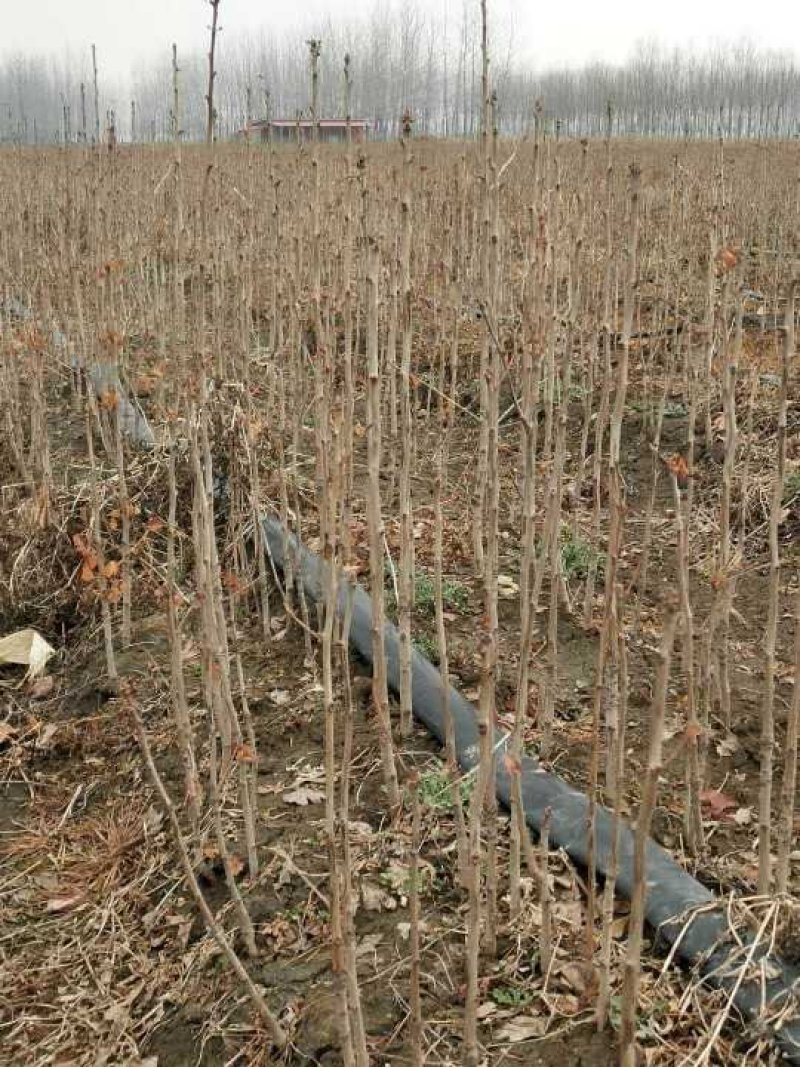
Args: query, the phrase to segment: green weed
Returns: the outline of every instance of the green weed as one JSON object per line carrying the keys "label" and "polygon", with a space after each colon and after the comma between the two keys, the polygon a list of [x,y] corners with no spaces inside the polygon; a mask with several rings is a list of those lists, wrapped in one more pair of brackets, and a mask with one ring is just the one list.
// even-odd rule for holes
{"label": "green weed", "polygon": [[435,639],[429,635],[422,633],[417,636],[413,643],[418,652],[436,666],[439,662],[439,651],[437,643]]}
{"label": "green weed", "polygon": [[788,506],[792,504],[800,498],[800,468],[799,468],[788,473],[784,482],[783,505]]}
{"label": "green weed", "polygon": [[[452,794],[450,780],[444,770],[433,770],[421,776],[419,784],[419,794],[421,802],[429,807],[444,811],[452,811]],[[473,777],[469,776],[460,782],[460,791],[463,804],[468,803],[473,787]]]}
{"label": "green weed", "polygon": [[533,994],[526,990],[511,986],[500,986],[495,988],[491,992],[491,997],[497,1005],[519,1008],[528,1004],[533,1000]]}
{"label": "green weed", "polygon": [[[426,574],[420,573],[415,577],[414,596],[414,609],[420,613],[433,616],[435,611],[435,586],[432,578]],[[466,609],[469,603],[469,591],[466,587],[455,581],[444,579],[442,587],[442,600],[444,608],[448,610],[462,612]],[[392,605],[396,607],[391,568],[387,561],[385,569],[387,585]]]}
{"label": "green weed", "polygon": [[563,574],[567,580],[586,580],[592,568],[596,568],[596,573],[603,573],[604,557],[600,554],[587,542],[576,536],[570,530],[561,545],[561,565]]}

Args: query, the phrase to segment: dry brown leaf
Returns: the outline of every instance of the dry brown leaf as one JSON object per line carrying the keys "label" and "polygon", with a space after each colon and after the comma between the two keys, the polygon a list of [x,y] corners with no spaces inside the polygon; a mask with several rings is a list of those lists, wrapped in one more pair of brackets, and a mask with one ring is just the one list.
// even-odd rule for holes
{"label": "dry brown leaf", "polygon": [[718,821],[721,820],[732,811],[738,808],[737,800],[717,790],[705,790],[700,793],[700,801],[706,815],[710,818]]}
{"label": "dry brown leaf", "polygon": [[44,724],[36,740],[36,748],[41,749],[47,749],[58,731],[58,724],[53,722]]}
{"label": "dry brown leaf", "polygon": [[232,754],[235,761],[241,763],[246,763],[251,764],[256,762],[256,754],[249,745],[242,743],[234,746]]}
{"label": "dry brown leaf", "polygon": [[590,977],[585,967],[579,963],[569,962],[558,962],[550,969],[553,976],[561,979],[562,986],[579,995],[585,994],[587,989],[587,981]]}
{"label": "dry brown leaf", "polygon": [[8,723],[6,722],[0,722],[0,744],[7,742],[17,734],[17,730]]}
{"label": "dry brown leaf", "polygon": [[324,792],[307,785],[299,785],[298,787],[284,794],[282,799],[286,803],[299,806],[305,806],[322,802],[325,798]]}
{"label": "dry brown leaf", "polygon": [[365,880],[361,885],[361,897],[364,908],[368,911],[380,912],[386,910],[392,911],[397,909],[397,902],[395,898],[378,884]]}
{"label": "dry brown leaf", "polygon": [[237,854],[234,853],[229,856],[229,864],[232,876],[237,879],[245,870],[247,865],[245,860]]}
{"label": "dry brown leaf", "polygon": [[497,582],[498,596],[502,599],[513,599],[519,592],[519,585],[509,576],[501,574],[497,576]]}
{"label": "dry brown leaf", "polygon": [[383,934],[379,933],[371,933],[365,935],[359,939],[355,952],[356,959],[366,956],[374,955],[378,946],[383,940]]}
{"label": "dry brown leaf", "polygon": [[29,690],[31,699],[36,700],[44,699],[52,693],[55,687],[55,678],[51,675],[45,675],[35,680],[31,685]]}
{"label": "dry brown leaf", "polygon": [[611,924],[611,929],[612,937],[616,940],[622,939],[627,934],[629,922],[629,915],[624,915],[614,919]]}
{"label": "dry brown leaf", "polygon": [[545,1034],[546,1024],[544,1019],[538,1016],[520,1015],[508,1021],[498,1030],[493,1035],[495,1039],[514,1044],[541,1037]]}
{"label": "dry brown leaf", "polygon": [[721,757],[731,756],[737,752],[740,746],[737,738],[733,735],[729,735],[720,741],[716,746],[717,754]]}
{"label": "dry brown leaf", "polygon": [[717,260],[720,268],[723,273],[728,273],[737,266],[739,258],[737,250],[731,247],[727,247],[720,250],[717,255]]}
{"label": "dry brown leaf", "polygon": [[70,895],[62,895],[51,898],[47,901],[46,910],[52,913],[60,913],[69,910],[84,900],[84,894],[81,892],[77,892]]}
{"label": "dry brown leaf", "polygon": [[689,472],[688,464],[686,458],[680,454],[677,453],[672,455],[667,459],[666,464],[671,473],[674,474],[679,482],[688,478]]}

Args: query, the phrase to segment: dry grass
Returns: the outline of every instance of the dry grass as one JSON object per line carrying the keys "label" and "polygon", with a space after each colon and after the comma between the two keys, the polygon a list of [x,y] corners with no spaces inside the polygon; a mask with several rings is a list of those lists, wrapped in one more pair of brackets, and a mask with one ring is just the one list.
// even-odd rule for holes
{"label": "dry grass", "polygon": [[[687,673],[678,654],[668,695],[666,757],[655,831],[661,842],[725,891],[736,889],[729,925],[791,947],[791,904],[753,897],[770,519],[782,333],[747,325],[739,346],[734,325],[742,286],[762,294],[765,311],[785,310],[797,263],[797,144],[753,145],[719,152],[713,145],[613,144],[610,174],[605,145],[544,142],[520,146],[499,187],[497,305],[485,304],[480,167],[471,146],[418,143],[408,164],[396,147],[269,153],[257,147],[0,152],[0,477],[0,612],[4,629],[33,624],[59,648],[52,691],[38,695],[8,672],[0,677],[2,802],[1,1054],[14,1064],[184,1063],[275,1063],[275,1054],[211,937],[200,928],[135,743],[134,730],[102,654],[104,609],[110,619],[118,673],[133,685],[161,771],[181,811],[184,775],[174,722],[165,598],[174,595],[182,633],[178,642],[201,781],[209,776],[208,699],[216,674],[204,620],[192,465],[203,428],[228,492],[217,525],[220,596],[230,654],[241,653],[256,734],[258,877],[246,871],[243,808],[235,774],[220,774],[223,828],[260,950],[247,967],[290,1035],[287,1064],[331,1057],[340,1037],[325,1025],[339,1009],[330,985],[330,854],[319,800],[302,810],[282,798],[302,787],[324,793],[325,745],[315,610],[271,588],[271,618],[262,620],[251,506],[284,516],[313,549],[324,548],[329,431],[344,404],[342,505],[351,570],[370,583],[367,492],[366,249],[380,256],[378,334],[384,441],[381,486],[386,550],[397,568],[403,536],[398,490],[403,455],[410,455],[416,576],[430,578],[437,564],[434,458],[446,440],[441,567],[448,582],[465,593],[445,607],[450,671],[468,696],[478,697],[486,616],[474,555],[476,481],[487,409],[479,390],[484,344],[497,345],[500,361],[498,568],[511,594],[500,594],[496,715],[513,726],[519,657],[527,355],[541,361],[532,535],[545,608],[556,589],[555,670],[545,612],[536,617],[523,743],[540,745],[542,707],[555,705],[551,766],[585,787],[594,755],[600,755],[600,799],[606,799],[606,739],[590,715],[598,645],[610,614],[604,588],[612,512],[607,440],[623,345],[628,344],[629,379],[621,429],[626,528],[617,568],[629,669],[625,812],[635,814],[644,773],[653,669],[667,595],[676,582],[676,525],[665,460],[686,458],[690,579],[698,646],[697,695],[703,709],[705,850],[691,859],[684,836]],[[564,1062],[565,1051],[612,1063],[627,932],[625,906],[613,914],[610,1030],[591,1037],[598,977],[585,952],[585,884],[562,856],[552,856],[554,960],[543,974],[536,961],[542,914],[536,888],[525,879],[521,917],[508,925],[508,823],[500,819],[498,957],[481,961],[480,1035],[489,1063]],[[357,970],[371,1059],[410,1063],[407,902],[402,883],[411,834],[407,813],[387,811],[373,712],[361,689],[357,705],[349,835]],[[427,1064],[456,1063],[464,1014],[465,895],[457,880],[452,813],[432,804],[424,808],[421,856],[423,1045]],[[774,1051],[760,1031],[745,1045],[725,1000],[648,949],[640,981],[638,1042],[646,1064],[676,1065],[706,1047],[709,1063],[768,1063]],[[86,453],[85,380],[72,363],[116,362],[159,437],[152,453],[124,446],[125,501],[114,437],[115,395],[106,395],[90,418],[95,466]],[[783,559],[776,675],[775,816],[794,671],[792,647],[800,500],[790,497],[779,519]],[[410,201],[414,234],[410,255],[412,432],[401,436],[401,201]],[[243,948],[206,807],[194,857],[218,924]],[[724,462],[730,453],[724,405],[734,403],[738,422],[727,545],[720,544]],[[443,778],[440,758],[419,734],[399,746],[399,767]],[[636,285],[626,288],[632,212],[629,164],[642,168]],[[787,438],[787,483],[800,464],[796,371],[791,369]],[[169,531],[166,448],[175,439],[179,485],[175,528]],[[120,645],[123,564],[132,574],[133,643]],[[414,614],[414,640],[438,654],[431,604]],[[551,580],[547,537],[556,536],[564,580]],[[717,641],[704,661],[703,631],[717,610]],[[337,729],[343,729],[343,677],[335,668]],[[614,658],[605,682],[617,698],[621,667]],[[730,728],[725,726],[724,680],[734,693]],[[8,313],[13,299],[31,305],[31,319]],[[175,534],[176,570],[169,575],[168,534]],[[632,337],[623,337],[626,299],[633,312]],[[738,377],[726,398],[723,380],[733,364]],[[501,166],[516,147],[499,144]]]}

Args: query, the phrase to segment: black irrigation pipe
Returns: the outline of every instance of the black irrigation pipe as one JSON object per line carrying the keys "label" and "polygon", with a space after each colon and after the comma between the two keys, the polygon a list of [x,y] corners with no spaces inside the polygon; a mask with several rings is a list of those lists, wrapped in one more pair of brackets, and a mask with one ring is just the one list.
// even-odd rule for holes
{"label": "black irrigation pipe", "polygon": [[[682,869],[662,848],[649,840],[646,857],[648,886],[645,913],[649,925],[670,945],[681,962],[698,968],[709,985],[733,994],[733,1002],[741,1014],[754,1024],[756,1036],[771,1035],[787,1062],[800,1067],[800,970],[769,953],[763,944],[754,946],[746,934],[735,942],[725,915],[725,904]],[[550,840],[580,866],[587,867],[588,798],[551,773],[544,771],[534,758],[522,758],[521,786],[526,822],[537,833],[546,809],[551,811]],[[298,566],[305,594],[318,604],[322,598],[322,559],[304,547],[278,520],[268,517],[261,520],[266,545],[275,565],[283,571],[287,547]],[[415,717],[444,745],[444,691],[438,670],[414,648],[412,652],[412,706]],[[151,450],[157,441],[139,405],[129,401],[115,368],[89,367],[87,377],[97,395],[113,387],[124,407],[123,431],[139,446]],[[349,644],[366,661],[372,664],[371,599],[363,588],[340,579],[337,606],[341,614],[353,596]],[[480,740],[474,708],[452,685],[447,696],[454,724],[456,753],[459,764],[467,772],[477,767]],[[627,823],[619,829],[617,891],[629,899],[633,888],[633,834]],[[596,871],[602,877],[609,869],[614,826],[611,813],[602,807],[596,810]],[[389,622],[384,629],[389,687],[399,693],[399,633]],[[511,782],[503,759],[496,760],[496,792],[500,801],[509,807]],[[14,318],[31,318],[30,309],[14,300],[0,308]],[[498,751],[505,751],[509,737],[498,731],[494,742]],[[65,350],[64,337],[54,330],[54,344]],[[751,959],[746,977],[740,973],[748,955]],[[71,365],[80,365],[72,356]]]}
{"label": "black irrigation pipe", "polygon": [[[771,1035],[787,1062],[800,1066],[800,971],[740,934],[738,943],[733,939],[724,903],[689,874],[653,841],[648,841],[646,857],[647,890],[645,913],[648,924],[671,946],[682,963],[699,968],[707,984],[733,994],[733,1002],[740,1013],[754,1024],[755,1036]],[[536,760],[526,756],[522,761],[521,782],[523,805],[528,826],[538,833],[546,808],[551,811],[550,840],[577,864],[586,868],[589,799],[552,773],[543,770]],[[276,518],[262,519],[265,543],[276,567],[283,571],[286,549],[291,553],[294,571],[301,577],[305,595],[318,604],[322,599],[323,560],[300,544]],[[412,652],[412,704],[414,715],[442,744],[445,740],[444,695],[440,672],[414,648]],[[474,707],[451,685],[448,698],[455,729],[455,746],[459,765],[468,772],[479,762],[479,735]],[[343,614],[348,598],[352,595],[352,618],[349,635],[350,646],[366,661],[372,665],[371,599],[358,584],[353,589],[343,577],[338,588],[338,611]],[[616,890],[629,900],[633,889],[633,834],[627,823],[620,824]],[[613,817],[606,808],[596,808],[596,870],[601,877],[609,870],[613,835]],[[395,626],[388,622],[384,628],[389,687],[399,693],[399,635]],[[511,783],[504,759],[496,760],[496,791],[500,802],[509,807]],[[499,752],[504,751],[510,736],[498,731],[494,741]],[[746,977],[741,972],[752,949]]]}

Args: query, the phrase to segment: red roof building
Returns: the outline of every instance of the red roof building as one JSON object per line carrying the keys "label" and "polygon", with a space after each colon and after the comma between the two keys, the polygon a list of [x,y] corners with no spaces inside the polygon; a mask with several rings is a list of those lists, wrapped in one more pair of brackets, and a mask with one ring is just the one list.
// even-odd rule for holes
{"label": "red roof building", "polygon": [[250,123],[249,127],[242,131],[243,136],[256,137],[265,142],[270,140],[274,143],[291,143],[308,142],[313,140],[316,126],[319,131],[319,142],[324,143],[347,143],[349,137],[352,143],[363,143],[367,137],[368,124],[366,120],[358,119],[321,119],[316,122],[309,118],[259,120]]}

